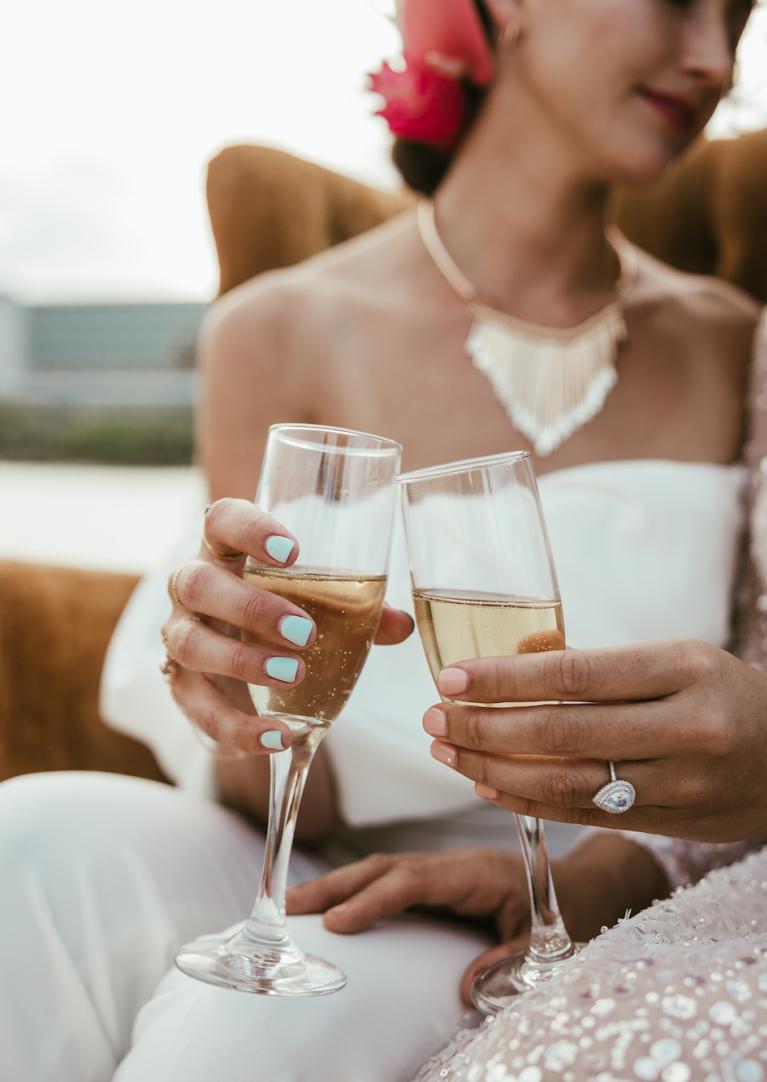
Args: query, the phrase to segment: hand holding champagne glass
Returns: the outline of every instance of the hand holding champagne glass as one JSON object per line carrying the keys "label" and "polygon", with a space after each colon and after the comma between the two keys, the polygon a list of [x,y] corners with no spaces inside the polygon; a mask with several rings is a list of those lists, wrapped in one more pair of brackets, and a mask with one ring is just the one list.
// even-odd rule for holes
{"label": "hand holding champagne glass", "polygon": [[322,995],[339,990],[347,982],[344,973],[331,963],[305,954],[289,939],[285,919],[285,894],[289,859],[301,795],[314,752],[351,694],[376,633],[384,601],[397,475],[402,447],[390,440],[346,430],[313,426],[275,425],[270,430],[256,501],[259,507],[284,525],[300,542],[299,561],[285,570],[247,561],[243,577],[252,585],[298,605],[316,623],[317,636],[302,656],[307,670],[302,682],[294,684],[297,662],[287,658],[276,658],[286,666],[268,671],[272,684],[248,684],[258,715],[277,717],[293,734],[289,749],[271,756],[270,810],[262,878],[251,916],[232,937],[205,936],[182,948],[175,961],[181,971],[204,981],[237,990],[284,996]]}
{"label": "hand holding champagne glass", "polygon": [[[459,662],[479,658],[564,649],[565,643],[563,617],[558,585],[535,480],[528,453],[520,452],[456,463],[403,475],[400,482],[417,624],[435,683],[441,671]],[[542,824],[531,817],[516,816],[530,892],[532,925],[530,944],[526,955],[503,960],[478,976],[471,993],[474,1004],[484,1013],[496,1013],[519,993],[549,980],[576,951],[561,920],[551,877]]]}

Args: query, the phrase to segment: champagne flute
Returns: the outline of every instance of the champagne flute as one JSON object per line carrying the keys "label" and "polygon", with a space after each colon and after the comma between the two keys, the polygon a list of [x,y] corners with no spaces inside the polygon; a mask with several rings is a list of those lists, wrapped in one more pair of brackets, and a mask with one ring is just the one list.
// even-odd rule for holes
{"label": "champagne flute", "polygon": [[[564,649],[565,643],[562,608],[553,560],[529,453],[516,452],[445,465],[401,475],[400,483],[417,626],[433,678],[446,666],[469,659]],[[471,993],[474,1006],[490,1015],[512,1002],[516,995],[549,981],[576,952],[560,915],[552,881],[542,822],[519,814],[516,819],[527,876],[531,905],[531,940],[526,954],[501,960],[477,976]],[[506,707],[531,704],[493,704]]]}
{"label": "champagne flute", "polygon": [[215,985],[266,995],[311,996],[333,993],[346,985],[346,975],[330,962],[305,954],[288,936],[285,915],[285,894],[289,860],[304,782],[317,747],[350,696],[372,644],[384,602],[401,446],[391,440],[349,430],[310,425],[277,425],[270,428],[256,499],[258,506],[283,524],[300,540],[299,562],[284,571],[247,560],[243,577],[252,584],[300,605],[314,620],[318,631],[315,642],[305,653],[306,678],[296,687],[248,686],[258,715],[279,717],[293,733],[290,748],[270,755],[270,804],[263,869],[254,908],[244,924],[233,936],[205,936],[181,948],[175,963],[186,974]]}

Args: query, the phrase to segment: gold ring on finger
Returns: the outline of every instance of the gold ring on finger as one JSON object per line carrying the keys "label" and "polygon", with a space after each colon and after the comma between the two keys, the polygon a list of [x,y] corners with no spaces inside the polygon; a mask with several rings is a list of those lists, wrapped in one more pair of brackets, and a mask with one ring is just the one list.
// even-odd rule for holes
{"label": "gold ring on finger", "polygon": [[210,543],[203,534],[203,544],[215,559],[224,562],[233,562],[241,559],[245,554],[240,551],[228,552],[224,552],[218,549]]}
{"label": "gold ring on finger", "polygon": [[170,594],[173,601],[179,608],[185,608],[178,591],[178,579],[183,567],[183,566],[176,569],[171,578],[170,583]]}

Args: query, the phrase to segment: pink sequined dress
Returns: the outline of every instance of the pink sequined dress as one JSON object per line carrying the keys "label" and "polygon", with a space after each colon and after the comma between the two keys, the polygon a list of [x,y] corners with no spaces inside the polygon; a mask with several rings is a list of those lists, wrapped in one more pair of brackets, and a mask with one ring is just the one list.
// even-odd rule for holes
{"label": "pink sequined dress", "polygon": [[[629,838],[652,850],[676,889],[672,896],[603,933],[583,950],[564,977],[475,1028],[468,1028],[420,1070],[416,1082],[746,1082],[767,1082],[767,837],[729,845],[711,845],[628,833]],[[767,672],[767,311],[756,336],[746,457],[750,475],[746,493],[749,528],[737,589],[733,652],[748,663]]]}

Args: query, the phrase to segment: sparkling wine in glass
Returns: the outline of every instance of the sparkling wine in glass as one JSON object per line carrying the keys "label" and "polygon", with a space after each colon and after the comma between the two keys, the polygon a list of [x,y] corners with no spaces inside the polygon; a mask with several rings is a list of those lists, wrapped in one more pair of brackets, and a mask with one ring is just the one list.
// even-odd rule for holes
{"label": "sparkling wine in glass", "polygon": [[[551,551],[529,453],[517,452],[455,463],[402,475],[400,483],[417,626],[434,679],[444,667],[472,659],[565,649],[565,637],[562,607]],[[531,940],[526,954],[502,960],[478,975],[471,992],[474,1005],[485,1014],[497,1013],[520,993],[539,986],[560,971],[576,951],[561,918],[552,881],[542,822],[519,814],[516,818],[531,899]],[[520,703],[498,704],[494,707],[533,705]]]}
{"label": "sparkling wine in glass", "polygon": [[318,626],[315,642],[302,654],[307,669],[303,681],[295,687],[248,686],[258,715],[277,717],[292,730],[291,747],[270,756],[270,805],[263,870],[251,916],[233,936],[205,936],[182,948],[175,963],[184,972],[203,981],[236,990],[280,996],[316,996],[338,991],[346,982],[346,975],[331,962],[306,954],[289,938],[285,917],[285,894],[289,861],[301,796],[312,759],[324,735],[345,705],[360,674],[378,626],[384,600],[401,446],[391,440],[348,430],[309,425],[274,425],[270,430],[255,503],[299,538],[299,562],[284,571],[248,560],[244,572],[245,581],[300,605]]}

